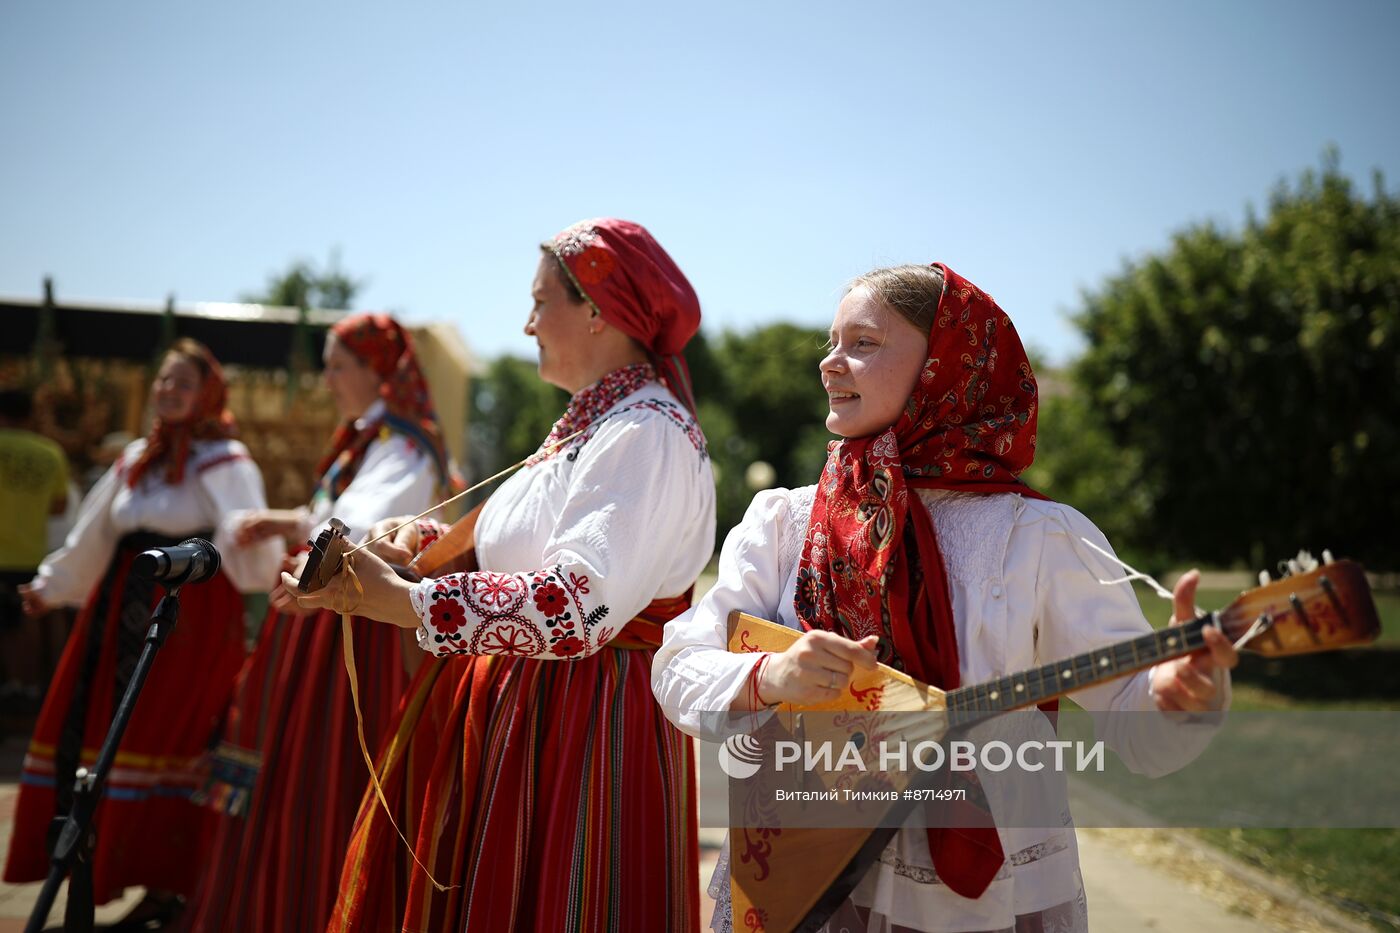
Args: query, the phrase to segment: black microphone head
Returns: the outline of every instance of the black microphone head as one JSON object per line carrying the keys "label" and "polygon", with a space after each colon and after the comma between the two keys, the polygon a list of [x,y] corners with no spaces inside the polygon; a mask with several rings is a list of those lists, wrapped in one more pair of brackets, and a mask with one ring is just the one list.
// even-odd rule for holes
{"label": "black microphone head", "polygon": [[221,565],[221,557],[218,551],[211,542],[201,538],[189,538],[182,542],[180,546],[197,548],[205,554],[205,568],[203,573],[199,574],[199,580],[211,579],[218,571]]}
{"label": "black microphone head", "polygon": [[148,550],[135,556],[131,565],[131,572],[138,576],[154,578],[161,566],[161,556],[155,550]]}

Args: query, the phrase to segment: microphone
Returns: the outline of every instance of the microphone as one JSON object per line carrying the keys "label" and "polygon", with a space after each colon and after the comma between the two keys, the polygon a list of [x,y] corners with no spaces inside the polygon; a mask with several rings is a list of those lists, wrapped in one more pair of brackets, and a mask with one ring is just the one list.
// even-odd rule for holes
{"label": "microphone", "polygon": [[142,552],[133,559],[132,572],[147,576],[154,580],[180,584],[206,582],[217,573],[221,561],[219,553],[211,543],[201,538],[190,538],[176,546],[153,548]]}

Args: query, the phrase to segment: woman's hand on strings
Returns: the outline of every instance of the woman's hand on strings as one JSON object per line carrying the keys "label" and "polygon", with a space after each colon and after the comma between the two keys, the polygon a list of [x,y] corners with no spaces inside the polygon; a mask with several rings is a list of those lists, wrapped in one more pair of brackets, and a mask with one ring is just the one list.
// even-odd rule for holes
{"label": "woman's hand on strings", "polygon": [[855,641],[827,631],[815,630],[806,633],[784,651],[773,655],[761,671],[758,688],[763,700],[770,703],[788,703],[806,705],[829,702],[842,695],[858,670],[873,671],[877,665],[875,651],[879,640],[874,635]]}
{"label": "woman's hand on strings", "polygon": [[[1165,712],[1202,712],[1220,709],[1223,703],[1223,672],[1235,668],[1239,659],[1238,653],[1228,638],[1216,626],[1208,625],[1201,629],[1206,647],[1193,653],[1158,664],[1151,671],[1152,692],[1158,708]],[[1195,618],[1195,595],[1200,579],[1199,571],[1191,570],[1178,580],[1173,591],[1173,627]]]}
{"label": "woman's hand on strings", "polygon": [[[405,515],[381,520],[374,524],[365,538],[370,543],[364,548],[391,564],[402,566],[409,564],[418,553],[421,544],[418,526],[415,516]],[[388,534],[395,529],[393,535]]]}
{"label": "woman's hand on strings", "polygon": [[308,611],[328,608],[338,613],[357,615],[409,629],[416,629],[421,623],[412,606],[410,594],[413,585],[402,579],[385,561],[367,549],[347,555],[345,566],[325,588],[311,593],[301,593],[297,586],[297,577],[283,572],[280,592],[303,611]]}

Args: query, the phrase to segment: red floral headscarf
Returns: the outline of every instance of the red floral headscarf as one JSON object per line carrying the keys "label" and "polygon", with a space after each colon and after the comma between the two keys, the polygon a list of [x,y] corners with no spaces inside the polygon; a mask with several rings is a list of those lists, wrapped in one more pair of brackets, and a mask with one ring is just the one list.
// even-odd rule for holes
{"label": "red floral headscarf", "polygon": [[[1033,461],[1038,403],[1035,378],[1013,323],[989,295],[939,263],[945,282],[928,339],[928,352],[919,379],[898,420],[881,434],[833,442],[817,488],[799,570],[795,610],[805,628],[831,630],[853,639],[880,635],[883,659],[923,681],[949,691],[959,686],[959,657],[945,567],[933,523],[910,488],[937,488],[979,493],[1012,492],[1043,499],[1016,478]],[[994,828],[930,831],[930,847],[938,873],[953,890],[970,898],[981,894],[1003,862]]]}
{"label": "red floral headscarf", "polygon": [[414,353],[409,333],[392,316],[376,313],[359,313],[342,319],[332,326],[331,333],[358,359],[373,370],[381,381],[379,393],[385,403],[386,417],[357,431],[353,420],[343,421],[333,436],[329,451],[317,468],[323,482],[329,481],[331,494],[336,497],[348,486],[368,446],[385,428],[401,433],[431,457],[437,470],[440,484],[445,488],[460,485],[460,480],[451,469],[445,445],[427,384]]}
{"label": "red floral headscarf", "polygon": [[188,418],[171,423],[157,416],[148,435],[144,451],[126,468],[127,487],[133,488],[152,467],[164,463],[165,479],[171,485],[179,485],[183,480],[192,442],[237,436],[237,424],[227,405],[227,385],[220,365],[208,348],[194,340],[186,338],[166,354],[199,361],[196,366],[207,370]]}
{"label": "red floral headscarf", "polygon": [[644,227],[635,223],[609,217],[576,223],[541,245],[556,257],[565,271],[592,307],[608,323],[639,342],[648,351],[661,379],[692,413],[696,410],[688,368],[682,355],[683,348],[699,329],[701,313],[697,295],[676,263]]}

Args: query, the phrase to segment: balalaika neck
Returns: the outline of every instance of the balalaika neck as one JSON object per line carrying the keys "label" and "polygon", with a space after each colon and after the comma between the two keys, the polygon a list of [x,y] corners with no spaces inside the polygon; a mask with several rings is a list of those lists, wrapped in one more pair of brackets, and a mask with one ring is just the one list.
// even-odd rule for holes
{"label": "balalaika neck", "polygon": [[1212,613],[1181,625],[1166,628],[1129,640],[979,684],[954,689],[946,694],[946,706],[951,725],[969,725],[1000,713],[1041,703],[1059,696],[1117,678],[1202,648],[1205,644],[1202,632],[1204,626],[1215,623],[1216,614]]}

